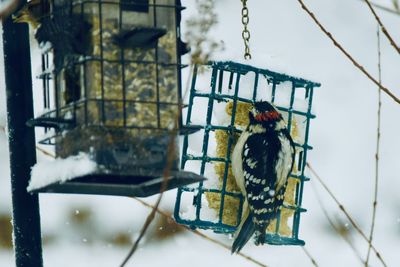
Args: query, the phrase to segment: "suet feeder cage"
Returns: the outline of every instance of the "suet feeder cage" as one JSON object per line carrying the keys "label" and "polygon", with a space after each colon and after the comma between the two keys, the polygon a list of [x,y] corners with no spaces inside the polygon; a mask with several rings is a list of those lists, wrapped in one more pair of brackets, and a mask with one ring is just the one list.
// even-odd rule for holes
{"label": "suet feeder cage", "polygon": [[[42,0],[43,10],[49,10],[48,15],[42,17],[35,35],[42,49],[42,72],[39,77],[43,82],[44,107],[47,112],[36,118],[29,121],[28,125],[44,127],[46,131],[55,133],[39,143],[55,145],[56,158],[66,158],[81,152],[87,153],[97,166],[94,172],[61,183],[57,182],[35,190],[41,192],[80,193],[137,196],[146,196],[158,193],[164,175],[169,176],[168,189],[205,179],[194,173],[179,171],[178,134],[184,132],[189,135],[192,131],[181,124],[181,68],[180,55],[185,52],[185,46],[180,40],[180,13],[182,9],[179,0],[58,0],[48,1]],[[48,131],[51,127],[55,131]]]}
{"label": "suet feeder cage", "polygon": [[243,198],[232,174],[230,162],[233,149],[238,138],[247,125],[249,109],[254,101],[266,100],[274,104],[279,109],[288,125],[289,131],[295,143],[296,149],[295,165],[290,175],[282,209],[268,227],[265,243],[277,245],[304,245],[304,241],[299,238],[300,214],[306,211],[302,206],[303,190],[304,182],[310,179],[305,174],[305,169],[308,151],[313,148],[309,144],[310,120],[316,117],[312,112],[312,102],[314,88],[319,87],[318,83],[259,68],[232,62],[214,62],[207,65],[196,66],[193,71],[186,119],[186,126],[202,128],[198,133],[184,136],[181,169],[190,169],[200,175],[207,177],[207,181],[183,187],[178,190],[175,212],[174,216],[177,222],[194,228],[209,229],[219,233],[233,233],[240,224],[242,213]]}

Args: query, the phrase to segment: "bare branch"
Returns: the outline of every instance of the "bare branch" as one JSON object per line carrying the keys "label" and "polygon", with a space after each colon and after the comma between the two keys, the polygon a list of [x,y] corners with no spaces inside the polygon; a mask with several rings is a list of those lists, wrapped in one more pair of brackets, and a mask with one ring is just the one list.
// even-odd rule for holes
{"label": "bare branch", "polygon": [[[386,12],[388,12],[395,15],[400,15],[400,10],[388,8],[388,7],[381,5],[375,3],[370,1],[371,5],[376,8]],[[366,1],[364,0],[358,0],[361,1]]]}
{"label": "bare branch", "polygon": [[388,32],[386,28],[383,24],[380,18],[375,11],[371,4],[369,0],[364,0],[365,2],[368,6],[370,10],[374,16],[376,20],[381,28],[382,31],[389,41],[391,45],[395,48],[395,49],[400,55],[400,48],[395,42],[391,35]]}
{"label": "bare branch", "polygon": [[343,233],[332,220],[328,213],[328,212],[324,205],[322,200],[315,187],[314,183],[311,183],[312,188],[318,203],[323,213],[329,224],[336,233],[343,238],[345,242],[349,245],[353,252],[363,265],[364,262],[359,252],[356,248],[351,240],[344,234]]}
{"label": "bare branch", "polygon": [[306,246],[303,246],[301,247],[304,252],[311,261],[313,265],[313,266],[317,267],[319,266],[316,261],[305,247]]}
{"label": "bare branch", "polygon": [[177,132],[177,123],[175,129],[175,130],[171,132],[170,140],[168,146],[168,152],[167,163],[163,171],[163,181],[161,185],[160,192],[156,202],[151,212],[146,219],[138,238],[137,238],[128,254],[120,266],[122,267],[126,265],[126,264],[136,251],[138,247],[140,242],[144,236],[148,228],[154,219],[159,205],[162,199],[163,195],[167,188],[168,182],[168,178],[170,174],[170,171],[172,167],[174,159],[173,155],[175,154],[175,136]]}
{"label": "bare branch", "polygon": [[[365,241],[369,243],[369,240],[366,235],[361,229],[352,217],[329,188],[328,187],[322,180],[309,163],[307,161],[307,166],[314,176],[320,182],[323,187],[338,206],[339,208],[344,214],[352,225],[363,238]],[[372,243],[371,242],[371,247],[372,249],[375,253],[378,259],[379,259],[383,266],[387,267],[387,265],[383,259],[381,255]]]}
{"label": "bare branch", "polygon": [[20,3],[20,0],[8,0],[8,3],[4,3],[3,1],[3,6],[0,7],[0,19],[3,20],[7,19],[12,13],[16,10]]}
{"label": "bare branch", "polygon": [[393,6],[396,11],[400,11],[400,8],[398,0],[392,0],[392,2]]}
{"label": "bare branch", "polygon": [[[376,216],[377,206],[378,191],[379,179],[379,165],[380,143],[380,138],[381,132],[380,134],[381,122],[381,108],[382,104],[381,99],[381,91],[378,87],[378,103],[377,126],[377,136],[376,143],[375,166],[375,177],[374,194],[373,209],[371,225],[370,233],[369,238],[369,243],[367,255],[365,262],[365,266],[368,267],[368,264],[370,256],[371,249],[371,245],[373,238],[374,233]],[[377,35],[378,69],[378,74],[379,80],[381,83],[381,56],[380,33],[379,24],[377,30]]]}
{"label": "bare branch", "polygon": [[[230,252],[231,248],[231,247],[218,240],[212,238],[208,236],[197,230],[190,229],[190,228],[184,225],[177,224],[178,226],[191,232],[215,244],[226,249]],[[236,255],[238,255],[253,263],[258,266],[262,267],[266,267],[268,266],[264,264],[245,254],[241,252]],[[139,202],[143,205],[150,208],[154,209],[155,207],[138,198],[134,197],[132,198]],[[172,218],[171,217],[167,212],[163,211],[158,208],[156,208],[157,213],[168,218]]]}
{"label": "bare branch", "polygon": [[[168,145],[168,152],[167,163],[163,171],[163,181],[160,189],[160,193],[158,198],[151,212],[146,219],[138,238],[134,243],[131,249],[126,257],[120,267],[124,267],[129,260],[133,255],[137,249],[140,242],[154,218],[160,203],[162,199],[163,194],[167,188],[168,182],[168,178],[174,161],[175,149],[175,137],[178,132],[180,113],[178,112],[175,119],[175,125],[174,129],[170,134],[170,141]],[[189,82],[193,69],[193,64],[191,64],[185,90],[182,99],[185,99],[189,91]],[[180,103],[180,109],[182,110],[183,105],[184,104]]]}
{"label": "bare branch", "polygon": [[[41,148],[38,146],[36,146],[36,150],[40,151],[42,153],[47,156],[52,157],[50,158],[55,158],[55,155],[46,150]],[[5,126],[1,125],[0,126],[0,131],[4,132],[4,134],[6,130]]]}
{"label": "bare branch", "polygon": [[336,40],[331,33],[326,30],[318,20],[314,14],[310,11],[304,3],[303,0],[297,0],[300,4],[301,6],[317,25],[328,37],[333,43],[351,62],[366,76],[375,84],[380,88],[389,96],[396,102],[400,104],[400,99],[395,96],[388,88],[384,86],[378,81],[368,72],[366,71],[364,67],[353,58]]}
{"label": "bare branch", "polygon": [[53,158],[57,157],[55,155],[46,150],[41,148],[38,146],[36,146],[36,150],[40,151],[40,152],[49,157]]}

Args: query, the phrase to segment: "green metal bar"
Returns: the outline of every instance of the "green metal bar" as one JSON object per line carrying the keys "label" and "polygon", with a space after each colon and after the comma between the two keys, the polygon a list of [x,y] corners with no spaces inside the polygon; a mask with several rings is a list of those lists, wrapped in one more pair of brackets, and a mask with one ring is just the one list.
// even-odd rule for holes
{"label": "green metal bar", "polygon": [[223,85],[223,75],[224,71],[222,70],[219,71],[218,84],[218,93],[222,94],[220,93],[222,93]]}
{"label": "green metal bar", "polygon": [[242,74],[244,74],[250,71],[258,72],[262,74],[266,75],[270,77],[274,77],[279,81],[293,81],[301,87],[304,87],[308,85],[315,87],[321,87],[320,83],[316,83],[308,80],[280,73],[271,71],[270,70],[257,68],[252,66],[234,62],[230,61],[225,61],[227,62],[213,62],[208,64],[215,66],[219,69],[227,70],[229,71],[238,72]]}
{"label": "green metal bar", "polygon": [[[195,156],[191,156],[190,160],[191,159],[196,159],[194,160],[203,159],[209,161],[215,160],[216,161],[221,161],[220,158],[214,157],[207,157],[209,156],[203,157]],[[308,145],[303,144],[303,145],[297,143],[293,143],[295,144],[295,147],[300,147],[300,148],[312,150],[314,148]],[[129,128],[134,128],[133,126],[131,127],[126,127]],[[141,127],[144,129],[145,129],[145,127]],[[116,125],[115,128],[118,128]]]}
{"label": "green metal bar", "polygon": [[273,83],[271,95],[271,102],[274,103],[275,101],[276,85],[276,80],[273,76],[272,83]]}
{"label": "green metal bar", "polygon": [[[209,98],[206,123],[204,139],[203,140],[203,148],[202,146],[203,157],[207,156],[208,149],[209,135],[211,128],[207,126],[211,125],[212,115],[214,100],[216,85],[217,73],[217,69],[213,69],[212,74],[211,85],[210,83],[211,89],[211,96],[213,96]],[[200,182],[199,185],[198,190],[199,188],[199,194],[197,194],[196,199],[196,217],[198,220],[200,216],[201,202],[201,191],[203,186],[203,182]],[[200,171],[200,175],[204,175],[205,166],[205,162],[203,161],[202,160]]]}
{"label": "green metal bar", "polygon": [[257,72],[255,72],[255,78],[253,90],[253,95],[252,99],[254,103],[256,100],[258,88],[259,73]]}
{"label": "green metal bar", "polygon": [[[302,202],[303,190],[303,181],[301,181],[299,186],[296,189],[296,204],[297,206],[301,206]],[[297,239],[300,222],[300,215],[297,213],[295,213],[294,218],[294,229],[293,233],[296,234],[295,236]],[[311,85],[306,89],[309,90],[309,95],[308,100],[309,98],[308,109],[308,114],[311,114],[312,103],[313,93],[313,86]],[[305,133],[305,137],[304,144],[308,144],[309,135],[310,123],[310,117],[307,117]],[[303,156],[303,163],[302,165],[303,167],[301,171],[301,175],[304,176],[305,168],[307,160],[307,149],[304,149]]]}
{"label": "green metal bar", "polygon": [[[240,74],[237,74],[236,79],[235,89],[234,96],[235,97],[233,103],[231,119],[230,125],[231,127],[229,133],[228,144],[227,148],[226,159],[230,161],[231,150],[233,141],[233,135],[234,131],[231,129],[234,129],[234,125],[236,114],[237,100],[239,88],[240,78]],[[222,189],[221,196],[221,201],[219,215],[219,219],[221,223],[223,218],[223,213],[225,201],[225,193],[227,181],[229,165],[229,162],[225,162],[225,166],[224,173]]]}
{"label": "green metal bar", "polygon": [[229,82],[228,85],[228,89],[232,89],[232,85],[234,73],[232,72],[230,72]]}
{"label": "green metal bar", "polygon": [[296,90],[295,84],[296,83],[292,82],[292,86],[290,102],[288,110],[288,123],[287,121],[288,129],[289,133],[291,134],[292,125],[292,121],[293,113],[292,115],[293,109],[293,107],[295,95],[295,88]]}
{"label": "green metal bar", "polygon": [[[215,98],[216,100],[228,102],[230,100],[234,100],[234,96],[230,95],[220,94],[221,95],[216,95]],[[307,116],[311,116],[311,118],[315,118],[316,116],[312,114],[309,114],[305,112],[295,110],[291,110],[292,113],[306,117]],[[197,93],[196,91],[195,96],[198,97],[202,97],[209,98],[210,96],[210,94],[204,93]],[[247,103],[253,103],[253,101],[245,98],[239,97],[237,97],[237,100]],[[277,109],[284,112],[289,112],[289,109],[284,107],[279,107],[278,105]],[[273,99],[275,98],[275,94],[274,92]],[[273,103],[275,102],[271,100],[272,104]]]}
{"label": "green metal bar", "polygon": [[[307,210],[303,208],[296,206],[289,205],[287,204],[283,204],[283,207],[287,209],[294,210],[300,212],[306,212]],[[203,188],[201,191],[201,193],[222,193],[223,191],[224,190],[215,189]],[[238,199],[242,197],[241,193],[240,193],[225,191],[225,195],[227,195]],[[197,188],[189,187],[182,187],[182,192],[198,192],[198,190]]]}
{"label": "green metal bar", "polygon": [[[210,188],[203,188],[202,191],[203,194],[205,192],[210,193],[221,193],[222,191],[222,190]],[[236,192],[225,191],[225,194],[233,197],[238,198],[242,195],[240,194],[242,193]],[[187,187],[182,187],[182,191],[185,192],[197,192],[198,190],[197,188],[189,187],[185,186]]]}
{"label": "green metal bar", "polygon": [[235,231],[236,230],[236,226],[228,225],[228,224],[209,222],[211,221],[206,221],[198,219],[194,220],[183,219],[179,219],[179,223],[190,225],[195,225],[194,229],[195,228],[206,229],[212,229],[217,232],[224,233],[230,233]]}
{"label": "green metal bar", "polygon": [[[190,90],[189,102],[186,120],[186,125],[190,125],[191,123],[190,119],[191,117],[194,99],[194,95],[197,77],[198,67],[197,65],[194,65],[192,78]],[[182,189],[185,187],[179,187],[178,190],[176,204],[175,202],[174,216],[177,221],[181,221],[179,213],[181,202]],[[183,142],[182,155],[187,155],[188,143],[188,135],[185,135],[184,138]],[[181,164],[181,169],[184,169],[187,161],[186,157],[182,157]]]}

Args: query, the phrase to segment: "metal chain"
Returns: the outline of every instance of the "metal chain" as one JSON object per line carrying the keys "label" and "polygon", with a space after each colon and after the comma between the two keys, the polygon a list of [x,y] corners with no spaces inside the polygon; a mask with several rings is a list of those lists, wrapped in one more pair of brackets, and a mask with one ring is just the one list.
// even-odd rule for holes
{"label": "metal chain", "polygon": [[242,33],[242,37],[244,42],[245,48],[244,59],[248,60],[251,59],[250,49],[249,47],[250,35],[250,31],[248,30],[249,16],[249,12],[247,6],[247,0],[241,0],[242,4],[243,4],[242,11],[242,23],[244,27]]}

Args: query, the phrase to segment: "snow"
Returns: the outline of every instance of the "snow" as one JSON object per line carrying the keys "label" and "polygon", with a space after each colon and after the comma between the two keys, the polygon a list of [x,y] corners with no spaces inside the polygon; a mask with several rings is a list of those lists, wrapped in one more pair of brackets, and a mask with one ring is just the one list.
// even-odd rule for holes
{"label": "snow", "polygon": [[82,153],[77,154],[64,159],[58,158],[51,161],[46,161],[38,163],[32,167],[31,174],[31,179],[28,186],[28,191],[34,190],[56,182],[64,182],[71,179],[92,173],[97,169],[97,164],[91,160],[88,154]]}
{"label": "snow", "polygon": [[[252,99],[254,89],[255,81],[255,73],[253,72],[248,72],[247,74],[243,75],[240,77],[239,88],[238,96],[241,97],[248,99]],[[229,90],[232,92],[232,96],[234,92],[234,90]]]}
{"label": "snow", "polygon": [[[185,193],[182,194],[183,198],[182,196],[181,202],[182,200],[180,215],[181,219],[188,220],[195,220],[196,218],[196,207],[192,204],[193,200],[193,196],[197,194],[196,190],[195,192]],[[202,220],[215,223],[218,223],[219,217],[218,219],[218,214],[216,210],[209,207],[209,204],[203,193],[201,201],[201,207],[199,219]]]}
{"label": "snow", "polygon": [[39,44],[40,52],[43,54],[47,53],[51,48],[52,50],[52,46],[51,42],[45,41],[47,42],[43,42]]}
{"label": "snow", "polygon": [[290,107],[290,99],[292,88],[292,83],[291,81],[287,81],[277,85],[275,97],[276,98],[275,103],[277,106],[286,107],[286,108]]}

